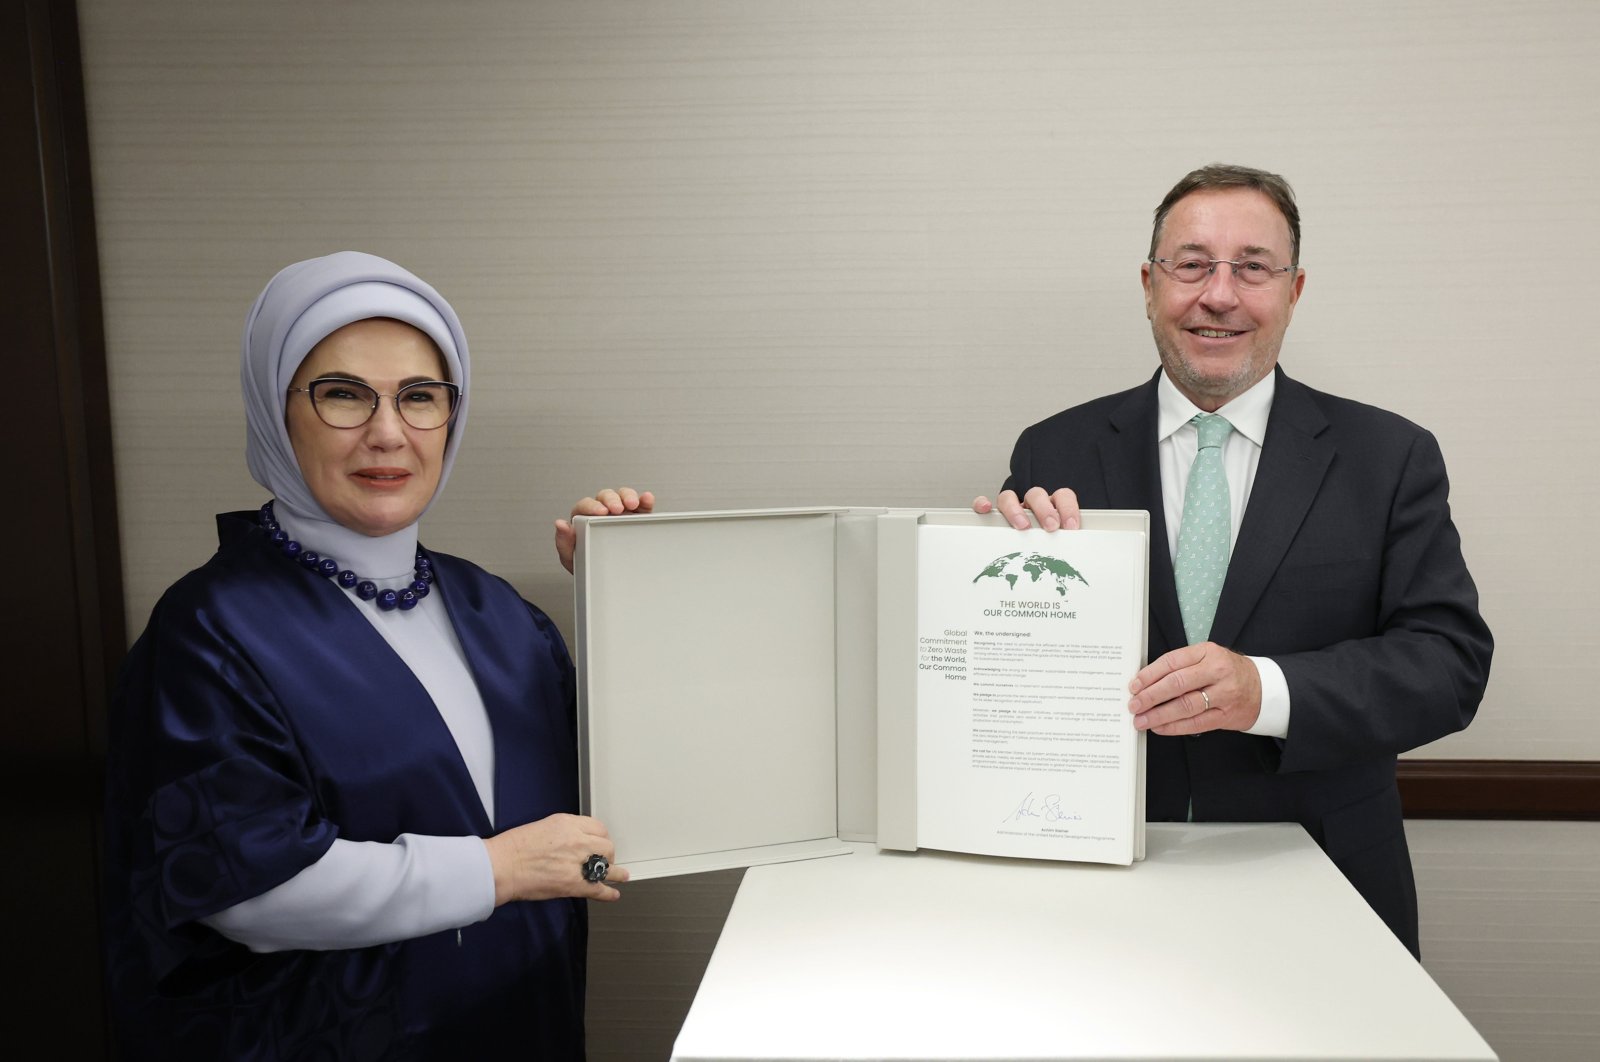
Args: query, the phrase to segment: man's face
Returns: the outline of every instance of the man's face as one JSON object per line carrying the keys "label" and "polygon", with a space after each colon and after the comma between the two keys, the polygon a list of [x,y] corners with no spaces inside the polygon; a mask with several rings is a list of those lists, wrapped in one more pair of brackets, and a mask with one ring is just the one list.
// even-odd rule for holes
{"label": "man's face", "polygon": [[[1197,283],[1180,283],[1156,265],[1145,263],[1141,270],[1147,313],[1162,365],[1178,389],[1203,410],[1214,411],[1272,371],[1306,276],[1301,270],[1279,275],[1260,287],[1239,285],[1230,266],[1220,264],[1210,276]],[[1291,235],[1286,219],[1267,195],[1250,188],[1200,190],[1179,200],[1167,214],[1157,245],[1156,258],[1174,259],[1197,253],[1209,259],[1264,259],[1279,267],[1291,262]]]}

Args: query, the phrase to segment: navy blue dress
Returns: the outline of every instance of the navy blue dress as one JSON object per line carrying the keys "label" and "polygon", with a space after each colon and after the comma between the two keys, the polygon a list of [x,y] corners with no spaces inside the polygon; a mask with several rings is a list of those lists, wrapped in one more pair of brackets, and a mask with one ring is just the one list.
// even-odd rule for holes
{"label": "navy blue dress", "polygon": [[197,921],[281,884],[321,857],[335,839],[390,842],[402,833],[481,837],[577,807],[573,670],[552,622],[503,581],[458,558],[432,553],[436,582],[487,710],[494,738],[496,822],[489,821],[456,744],[427,693],[378,632],[344,600],[346,592],[277,553],[248,512],[218,516],[219,551],[166,592],[124,665],[112,711],[106,825],[108,985],[123,1056],[129,1059],[569,1059],[582,1057],[586,912],[581,900],[503,904],[483,923],[406,941],[358,949],[255,954]]}

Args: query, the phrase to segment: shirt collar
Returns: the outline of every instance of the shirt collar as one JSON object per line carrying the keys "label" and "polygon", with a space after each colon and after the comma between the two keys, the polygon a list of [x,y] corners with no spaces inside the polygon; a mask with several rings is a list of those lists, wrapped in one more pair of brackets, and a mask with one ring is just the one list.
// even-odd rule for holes
{"label": "shirt collar", "polygon": [[[1227,418],[1236,431],[1258,446],[1262,446],[1275,391],[1276,371],[1272,372],[1214,412]],[[1202,411],[1177,389],[1163,368],[1158,381],[1158,442],[1167,439]]]}

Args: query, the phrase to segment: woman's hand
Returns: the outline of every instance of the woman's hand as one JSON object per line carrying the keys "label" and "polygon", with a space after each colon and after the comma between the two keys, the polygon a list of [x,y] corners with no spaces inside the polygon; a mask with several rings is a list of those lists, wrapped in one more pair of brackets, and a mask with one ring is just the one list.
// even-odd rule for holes
{"label": "woman's hand", "polygon": [[605,901],[620,900],[620,893],[609,884],[627,882],[630,874],[625,867],[611,866],[605,882],[590,883],[583,878],[583,866],[590,856],[598,854],[609,862],[614,856],[614,847],[603,823],[591,817],[559,813],[535,822],[516,827],[484,840],[493,868],[497,906],[512,901],[572,897]]}
{"label": "woman's hand", "polygon": [[[638,492],[629,487],[601,489],[592,497],[585,497],[575,504],[570,517],[617,515],[628,513],[648,513],[653,510],[654,498],[650,491]],[[576,541],[576,530],[569,518],[555,521],[555,543],[561,563],[569,573],[573,571],[573,558]]]}

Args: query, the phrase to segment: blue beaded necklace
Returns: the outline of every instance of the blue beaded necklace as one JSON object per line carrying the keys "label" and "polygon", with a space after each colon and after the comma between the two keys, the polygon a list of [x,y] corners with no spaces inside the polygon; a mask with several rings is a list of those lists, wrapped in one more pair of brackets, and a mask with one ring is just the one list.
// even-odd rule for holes
{"label": "blue beaded necklace", "polygon": [[363,601],[375,601],[379,609],[385,611],[410,611],[429,593],[434,576],[431,561],[418,546],[415,560],[414,579],[406,588],[400,590],[388,589],[380,590],[372,580],[364,580],[349,569],[341,569],[334,559],[306,549],[299,542],[289,538],[275,519],[273,501],[268,501],[258,511],[259,524],[268,535],[271,542],[286,556],[311,572],[334,580],[342,588],[353,593]]}

